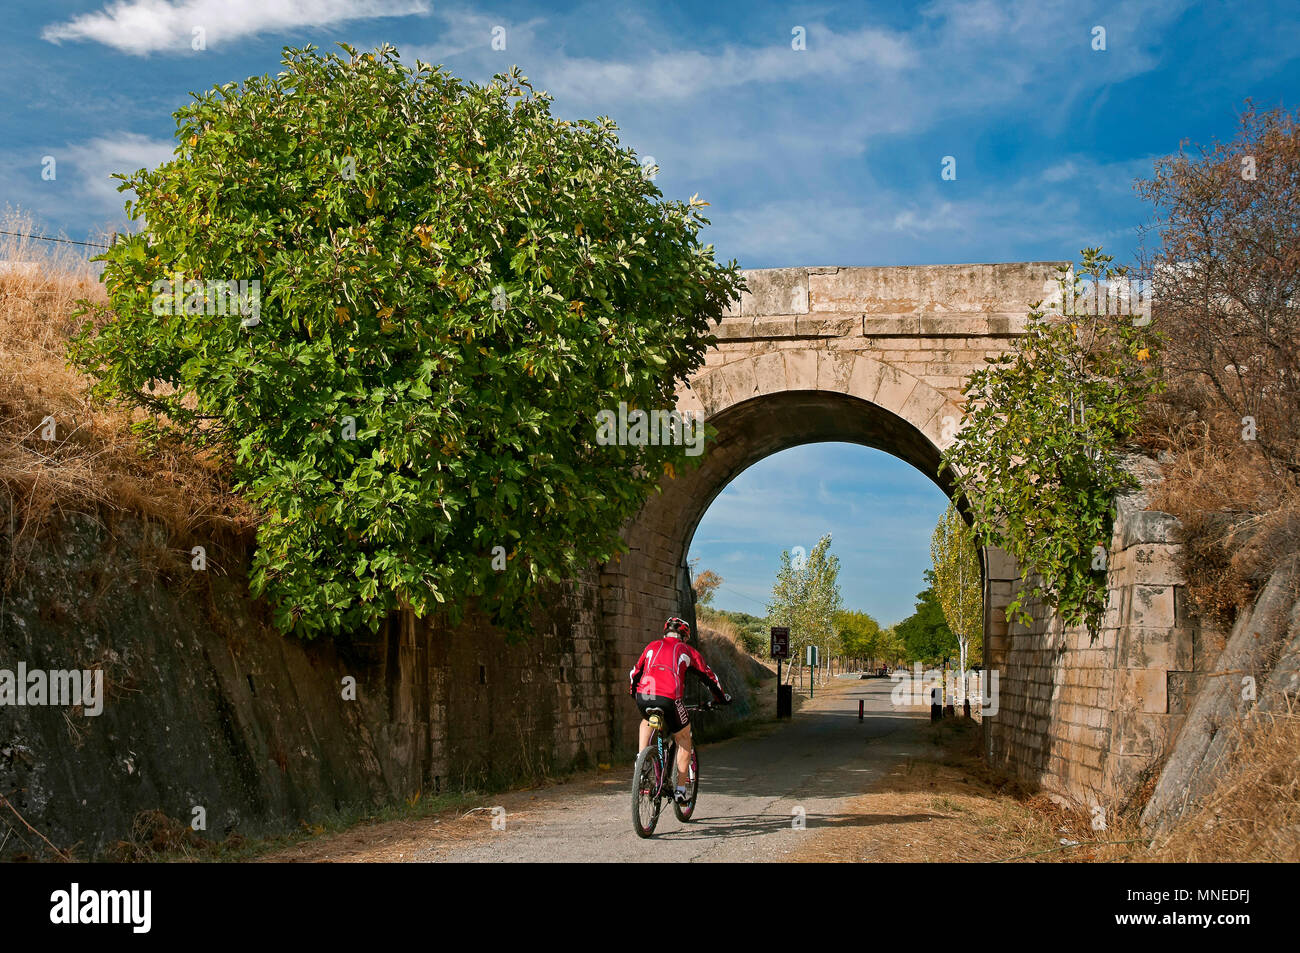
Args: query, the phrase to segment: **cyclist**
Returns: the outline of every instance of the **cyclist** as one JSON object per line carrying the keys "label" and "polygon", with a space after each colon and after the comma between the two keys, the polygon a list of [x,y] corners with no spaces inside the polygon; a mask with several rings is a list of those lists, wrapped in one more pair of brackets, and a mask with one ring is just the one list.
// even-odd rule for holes
{"label": "cyclist", "polygon": [[686,672],[691,670],[706,683],[717,701],[722,704],[730,704],[731,696],[725,692],[717,676],[709,667],[699,652],[684,643],[690,636],[689,624],[680,618],[672,617],[665,622],[663,637],[648,644],[629,675],[629,694],[635,693],[636,703],[643,717],[639,729],[638,753],[650,743],[652,730],[645,716],[648,708],[655,707],[663,710],[668,728],[677,743],[678,784],[673,796],[679,804],[688,801],[686,784],[679,783],[688,780],[692,740],[689,718],[684,702]]}

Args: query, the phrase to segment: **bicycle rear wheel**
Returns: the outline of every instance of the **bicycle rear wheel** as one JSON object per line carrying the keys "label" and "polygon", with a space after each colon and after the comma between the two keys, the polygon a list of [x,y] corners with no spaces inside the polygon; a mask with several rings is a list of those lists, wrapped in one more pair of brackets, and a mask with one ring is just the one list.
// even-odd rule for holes
{"label": "bicycle rear wheel", "polygon": [[[689,764],[689,782],[685,785],[689,800],[683,804],[677,802],[674,798],[674,811],[680,822],[689,822],[693,818],[698,800],[699,771],[698,756],[698,746],[693,744]],[[679,784],[681,779],[677,779]]]}
{"label": "bicycle rear wheel", "polygon": [[662,801],[661,788],[664,778],[656,747],[652,744],[643,749],[636,759],[632,787],[632,815],[635,832],[642,838],[649,838],[653,833],[660,815]]}

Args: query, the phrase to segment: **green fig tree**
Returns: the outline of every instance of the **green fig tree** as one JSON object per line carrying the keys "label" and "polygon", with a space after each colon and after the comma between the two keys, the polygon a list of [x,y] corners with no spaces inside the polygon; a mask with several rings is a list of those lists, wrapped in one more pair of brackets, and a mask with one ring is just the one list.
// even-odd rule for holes
{"label": "green fig tree", "polygon": [[256,505],[261,518],[249,582],[272,601],[278,625],[307,637],[378,624],[399,607],[421,615],[442,606],[454,616],[473,598],[503,620],[519,620],[545,588],[621,551],[619,530],[672,467],[690,463],[681,446],[608,444],[597,441],[596,414],[619,407],[672,409],[676,385],[702,364],[711,326],[743,284],[735,263],[721,265],[699,240],[702,201],[666,201],[607,119],[569,121],[552,116],[549,99],[516,70],[479,86],[422,63],[407,66],[391,46],[362,54],[345,45],[342,55],[286,49],[281,73],[211,88],[176,113],[176,154],[158,168],[120,177],[139,231],[121,238],[102,256],[109,306],[88,319],[70,354],[94,378],[97,395],[146,410],[150,424],[226,457],[236,489]]}

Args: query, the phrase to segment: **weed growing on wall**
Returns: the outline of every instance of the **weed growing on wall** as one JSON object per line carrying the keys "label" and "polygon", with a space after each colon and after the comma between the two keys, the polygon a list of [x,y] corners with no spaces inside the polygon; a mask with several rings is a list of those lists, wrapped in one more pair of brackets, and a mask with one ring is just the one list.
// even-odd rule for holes
{"label": "weed growing on wall", "polygon": [[1001,547],[1016,558],[1027,579],[1006,609],[1008,618],[1029,625],[1028,601],[1035,598],[1055,608],[1069,625],[1085,624],[1093,635],[1099,630],[1106,599],[1106,555],[1112,528],[1116,495],[1133,483],[1120,463],[1120,449],[1136,429],[1144,400],[1160,387],[1151,357],[1157,340],[1149,316],[1134,313],[1130,296],[1107,293],[1128,284],[1127,274],[1098,249],[1083,249],[1080,265],[1061,269],[1059,307],[1045,310],[1034,304],[1024,333],[1008,353],[987,360],[988,366],[971,374],[964,389],[969,404],[962,428],[944,454],[942,466],[953,470],[970,504],[974,527],[985,543]]}

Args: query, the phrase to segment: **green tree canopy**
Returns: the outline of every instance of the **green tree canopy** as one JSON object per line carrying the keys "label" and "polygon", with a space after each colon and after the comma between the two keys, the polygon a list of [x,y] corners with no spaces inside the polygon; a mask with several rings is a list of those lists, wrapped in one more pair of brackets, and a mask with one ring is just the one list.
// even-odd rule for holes
{"label": "green tree canopy", "polygon": [[[363,55],[344,45],[344,55],[287,49],[282,72],[208,90],[176,113],[176,156],[156,169],[121,177],[138,197],[127,209],[144,226],[103,255],[110,307],[90,321],[72,355],[98,382],[96,393],[147,409],[155,425],[225,456],[237,485],[263,512],[250,583],[273,598],[277,623],[304,635],[379,622],[400,606],[421,614],[443,603],[453,616],[473,596],[509,620],[553,583],[621,550],[618,531],[672,466],[687,461],[681,447],[600,445],[595,414],[619,407],[671,410],[676,385],[703,363],[710,326],[741,287],[740,276],[698,241],[702,202],[665,201],[607,119],[562,121],[517,70],[479,86],[422,63],[407,68],[391,46]],[[257,281],[254,314],[232,314],[211,305],[214,282]]]}
{"label": "green tree canopy", "polygon": [[[933,588],[929,587],[918,594],[914,614],[896,625],[896,634],[905,647],[907,662],[918,661],[925,665],[939,664],[945,657],[956,656],[958,648],[957,640],[947,625],[942,608]],[[927,569],[926,580],[933,583],[933,574]]]}
{"label": "green tree canopy", "polygon": [[951,502],[937,523],[931,541],[933,590],[949,628],[958,642],[961,654],[960,665],[963,672],[970,661],[977,661],[982,647],[983,621],[983,578],[973,532]]}
{"label": "green tree canopy", "polygon": [[880,657],[881,638],[882,630],[877,621],[867,613],[857,610],[848,610],[836,614],[835,619],[839,643],[839,650],[845,657],[865,660]]}
{"label": "green tree canopy", "polygon": [[882,661],[888,664],[896,664],[904,660],[907,655],[907,648],[905,643],[898,633],[896,624],[882,630],[877,643],[877,657]]}
{"label": "green tree canopy", "polygon": [[836,614],[841,610],[842,600],[838,584],[839,559],[829,552],[832,539],[831,534],[825,534],[806,556],[793,557],[790,550],[782,552],[780,566],[767,609],[768,625],[790,627],[791,659],[801,660],[805,646],[816,644],[823,647],[837,640],[838,635],[835,623]]}

